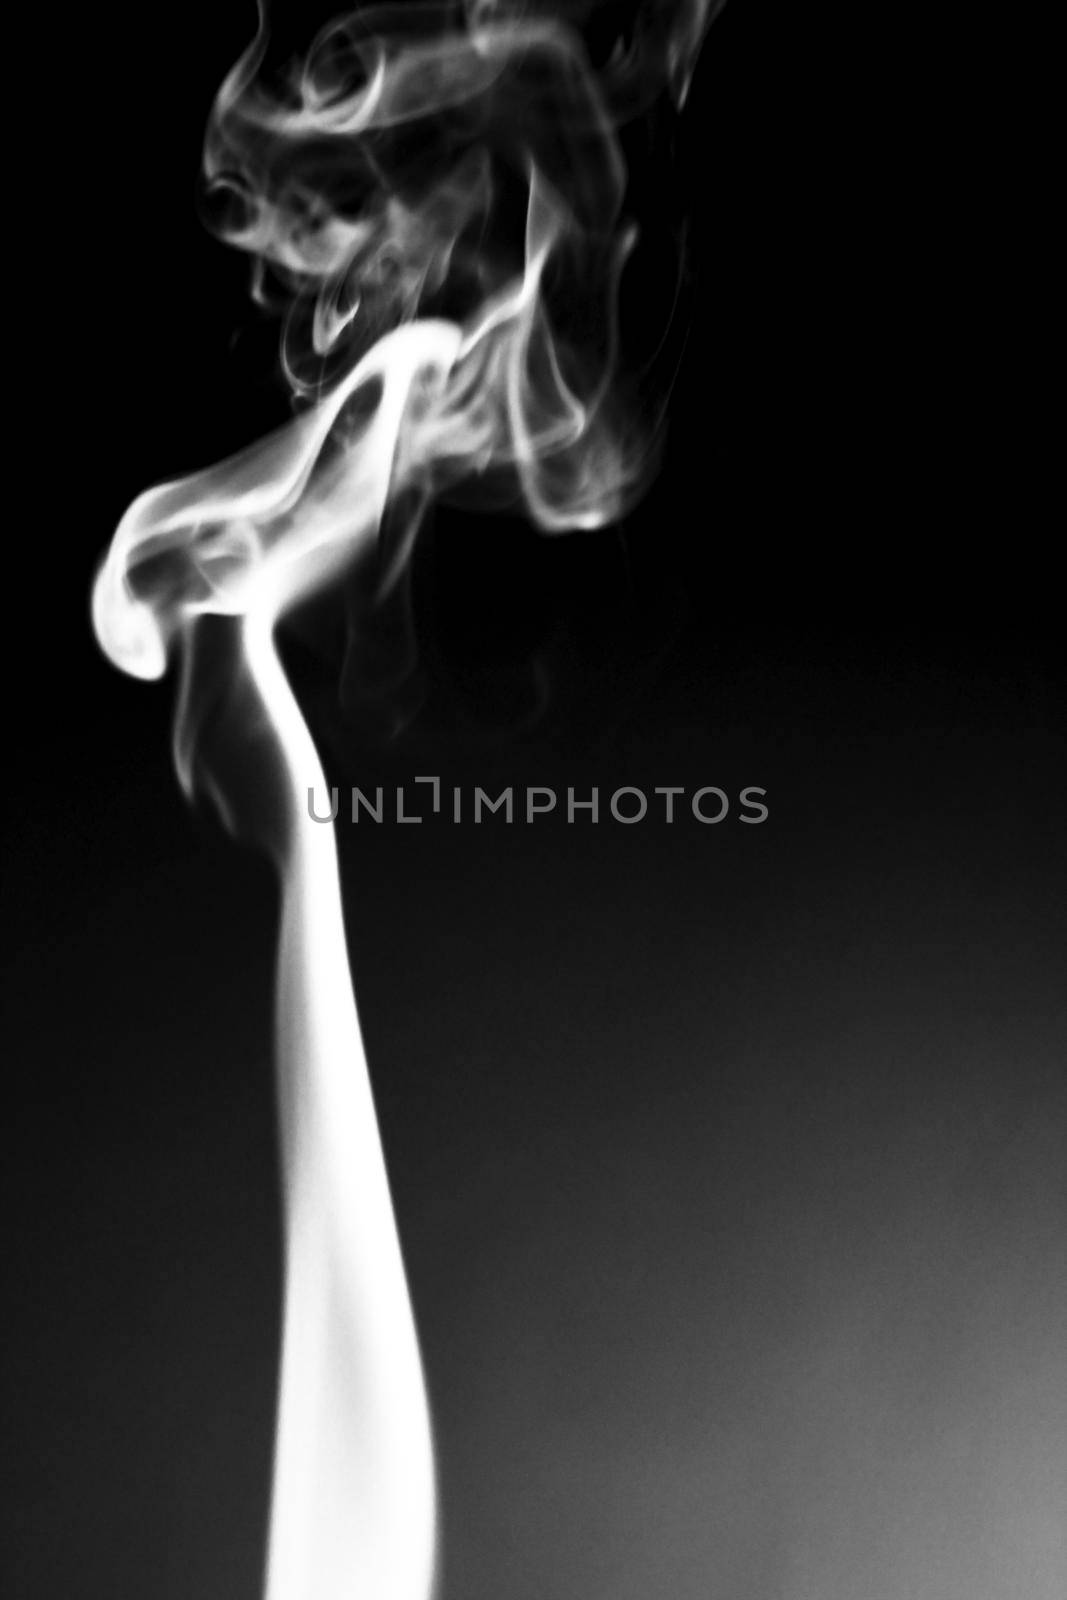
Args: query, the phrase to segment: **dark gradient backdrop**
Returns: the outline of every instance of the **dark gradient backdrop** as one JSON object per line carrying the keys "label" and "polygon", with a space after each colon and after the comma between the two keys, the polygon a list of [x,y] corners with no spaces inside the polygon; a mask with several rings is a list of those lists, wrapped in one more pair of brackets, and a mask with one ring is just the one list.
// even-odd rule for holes
{"label": "dark gradient backdrop", "polygon": [[[548,543],[510,523],[444,513],[425,531],[414,580],[424,674],[421,710],[389,745],[376,706],[338,709],[335,615],[289,645],[334,780],[480,784],[765,786],[767,824],[618,823],[342,828],[351,950],[437,1426],[443,1514],[443,1600],[1053,1600],[1064,1592],[1067,1494],[1064,693],[1059,631],[1010,447],[1009,407],[978,320],[965,199],[982,181],[979,153],[949,161],[870,41],[808,39],[805,21],[732,1],[711,34],[678,140],[679,182],[691,194],[697,299],[663,475],[624,531]],[[76,26],[56,206],[66,244],[53,294],[73,375],[49,413],[13,704],[5,841],[5,1412],[8,1593],[30,1600],[253,1600],[259,1584],[269,1478],[279,1287],[270,1036],[274,891],[267,867],[181,803],[168,763],[169,692],[121,680],[94,655],[85,614],[93,565],[126,501],[149,481],[216,459],[285,414],[268,329],[246,308],[244,267],[201,233],[192,200],[201,131],[216,82],[246,40],[252,15],[198,4],[130,24],[98,11]]]}

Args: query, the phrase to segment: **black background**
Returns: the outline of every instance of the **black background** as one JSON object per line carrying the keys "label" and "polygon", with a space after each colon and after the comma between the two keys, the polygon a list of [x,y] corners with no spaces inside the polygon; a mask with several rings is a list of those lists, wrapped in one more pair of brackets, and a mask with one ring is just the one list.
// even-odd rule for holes
{"label": "black background", "polygon": [[[929,110],[924,68],[902,82],[885,38],[813,34],[811,20],[731,3],[713,28],[678,135],[674,184],[691,199],[692,321],[661,476],[623,529],[548,542],[509,523],[443,513],[425,531],[414,571],[424,698],[392,743],[336,714],[327,656],[294,655],[332,777],[369,784],[434,772],[458,784],[765,786],[771,815],[763,827],[677,823],[342,829],[352,959],[438,1432],[446,1600],[1052,1596],[1063,1573],[1064,677],[1057,621],[988,293],[988,166]],[[194,4],[166,17],[93,15],[72,34],[50,142],[39,141],[53,354],[33,367],[38,420],[18,543],[5,845],[8,1294],[3,1373],[14,1448],[6,1498],[16,1595],[250,1598],[260,1584],[273,1422],[280,1268],[270,1038],[275,892],[267,866],[182,802],[169,766],[167,691],[122,680],[95,652],[86,612],[93,569],[125,504],[147,483],[217,460],[286,414],[270,331],[247,306],[246,267],[203,232],[194,201],[202,127],[220,77],[245,43],[253,16]]]}

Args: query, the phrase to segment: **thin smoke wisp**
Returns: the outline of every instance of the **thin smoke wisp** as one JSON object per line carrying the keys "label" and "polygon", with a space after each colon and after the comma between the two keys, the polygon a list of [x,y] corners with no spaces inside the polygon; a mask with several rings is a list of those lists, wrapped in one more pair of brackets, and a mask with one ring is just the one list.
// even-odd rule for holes
{"label": "thin smoke wisp", "polygon": [[[722,0],[648,0],[633,6],[470,0],[361,8],[326,28],[297,67],[274,61],[266,20],[221,87],[208,126],[203,169],[214,222],[225,241],[252,257],[254,294],[285,312],[281,361],[295,401],[292,421],[228,461],[141,494],[124,515],[96,578],[91,610],[98,642],[117,668],[145,680],[178,670],[175,760],[184,787],[206,786],[230,825],[240,826],[239,807],[197,743],[208,701],[226,700],[234,742],[254,735],[271,794],[270,841],[283,884],[277,986],[277,1060],[285,1209],[284,1323],[266,1586],[267,1600],[427,1600],[435,1573],[434,1465],[424,1380],[348,968],[334,835],[309,821],[301,797],[326,785],[315,747],[280,662],[275,633],[290,611],[334,583],[391,528],[380,554],[382,591],[402,580],[421,517],[434,498],[458,483],[506,486],[545,533],[600,527],[621,515],[647,484],[655,458],[626,405],[618,364],[617,293],[635,231],[622,218],[627,178],[618,129],[665,97],[682,106],[703,37]],[[222,685],[216,647],[221,627],[229,639]]]}

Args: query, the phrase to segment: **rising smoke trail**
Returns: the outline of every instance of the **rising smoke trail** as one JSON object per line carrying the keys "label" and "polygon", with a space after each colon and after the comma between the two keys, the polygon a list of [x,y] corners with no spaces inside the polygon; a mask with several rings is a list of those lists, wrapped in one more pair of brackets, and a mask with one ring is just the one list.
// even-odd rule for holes
{"label": "rising smoke trail", "polygon": [[269,1600],[426,1600],[434,1580],[433,1451],[419,1355],[347,964],[334,836],[307,821],[300,797],[324,784],[316,751],[278,658],[274,631],[293,608],[338,580],[379,536],[388,510],[401,530],[383,559],[382,590],[401,579],[425,506],[457,482],[510,481],[533,521],[546,532],[598,527],[620,516],[645,486],[654,465],[619,397],[616,315],[619,280],[635,233],[620,220],[626,180],[617,129],[667,92],[680,107],[717,0],[648,0],[636,6],[470,0],[464,5],[399,4],[358,10],[325,29],[297,70],[276,70],[265,23],[221,87],[207,131],[204,168],[219,233],[253,258],[256,296],[285,304],[282,362],[298,408],[291,423],[220,466],[142,494],[123,517],[93,589],[93,622],[103,650],[126,673],[154,680],[176,659],[181,673],[174,752],[184,786],[206,785],[233,827],[242,822],[196,739],[218,674],[205,641],[220,624],[232,632],[225,690],[231,741],[255,733],[269,778],[272,849],[282,878],[277,1044],[286,1223],[284,1331],[266,1591]]}

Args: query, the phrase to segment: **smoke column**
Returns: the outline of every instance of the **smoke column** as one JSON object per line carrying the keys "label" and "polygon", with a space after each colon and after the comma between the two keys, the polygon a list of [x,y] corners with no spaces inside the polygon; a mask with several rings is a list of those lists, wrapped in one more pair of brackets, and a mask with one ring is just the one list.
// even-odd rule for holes
{"label": "smoke column", "polygon": [[292,422],[227,462],[144,493],[124,515],[96,580],[91,611],[99,643],[117,667],[144,680],[179,671],[174,757],[184,787],[208,791],[235,832],[250,828],[245,804],[198,737],[210,712],[218,745],[254,756],[255,804],[283,883],[277,989],[277,1052],[286,1227],[284,1330],[266,1591],[269,1600],[425,1600],[433,1585],[435,1529],[432,1445],[419,1354],[350,981],[333,833],[309,821],[302,797],[326,787],[316,751],[278,658],[275,629],[294,608],[344,577],[356,559],[377,556],[382,596],[401,585],[421,517],[434,498],[461,484],[493,504],[516,498],[545,533],[600,527],[621,515],[649,482],[661,415],[619,369],[618,288],[636,232],[623,218],[626,177],[618,129],[664,99],[682,107],[715,0],[606,6],[468,3],[363,8],[326,28],[298,67],[274,61],[266,21],[221,88],[208,125],[203,168],[214,227],[253,260],[255,296],[284,312],[282,361],[296,407]]}

